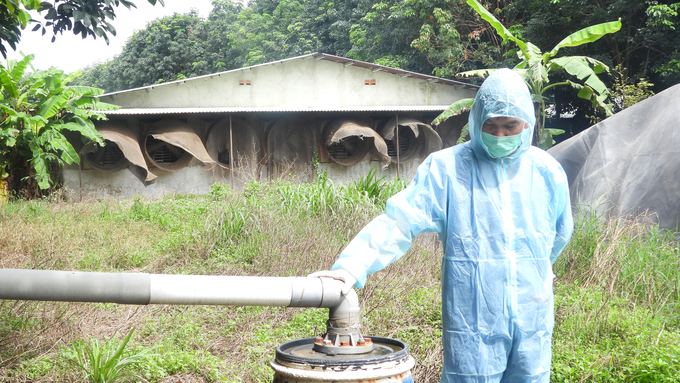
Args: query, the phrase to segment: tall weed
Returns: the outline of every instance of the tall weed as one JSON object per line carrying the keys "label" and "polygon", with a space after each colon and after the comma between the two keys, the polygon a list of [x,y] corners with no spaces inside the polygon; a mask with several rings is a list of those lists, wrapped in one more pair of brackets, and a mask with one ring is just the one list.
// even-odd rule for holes
{"label": "tall weed", "polygon": [[643,219],[631,220],[619,218],[604,219],[584,213],[577,221],[577,226],[570,243],[556,263],[555,269],[561,283],[576,284],[586,287],[598,287],[607,292],[609,296],[626,298],[635,304],[645,305],[656,313],[668,316],[670,326],[680,330],[680,268],[680,247],[674,239],[676,234],[671,232],[661,232],[658,227],[642,223]]}
{"label": "tall weed", "polygon": [[372,202],[374,202],[380,197],[385,185],[385,176],[378,178],[377,173],[377,168],[372,167],[366,175],[355,181],[352,185],[358,194],[363,196]]}
{"label": "tall weed", "polygon": [[680,255],[674,233],[662,232],[655,226],[643,223],[649,221],[641,217],[633,220],[621,218],[606,218],[588,214],[578,214],[573,238],[556,263],[556,322],[553,345],[554,354],[552,382],[590,381],[599,382],[678,382],[680,375],[680,277]]}
{"label": "tall weed", "polygon": [[115,336],[102,343],[97,338],[91,338],[89,342],[77,341],[73,343],[70,350],[64,350],[63,355],[65,359],[82,370],[87,380],[93,383],[114,383],[127,379],[136,377],[130,370],[131,366],[147,356],[145,352],[130,355],[126,355],[126,348],[134,332],[134,328],[119,342]]}

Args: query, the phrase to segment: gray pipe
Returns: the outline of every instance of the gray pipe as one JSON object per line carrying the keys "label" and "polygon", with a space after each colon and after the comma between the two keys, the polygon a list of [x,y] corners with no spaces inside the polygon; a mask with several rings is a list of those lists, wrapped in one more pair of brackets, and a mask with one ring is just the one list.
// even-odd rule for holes
{"label": "gray pipe", "polygon": [[0,269],[0,299],[54,301],[115,303],[144,305],[152,304],[204,305],[267,306],[310,307],[330,308],[326,334],[313,344],[314,350],[330,355],[367,353],[373,349],[372,343],[367,343],[360,333],[361,315],[357,294],[353,289],[346,295],[341,294],[342,282],[329,278],[289,277],[167,275],[138,273],[106,273],[40,270]]}
{"label": "gray pipe", "polygon": [[[100,302],[144,305],[151,304],[212,305],[310,307],[333,308],[342,304],[353,306],[341,292],[342,282],[328,278],[287,277],[220,276],[166,275],[139,273],[104,273],[40,270],[0,269],[0,299],[84,302]],[[354,299],[358,308],[358,300]]]}
{"label": "gray pipe", "polygon": [[101,273],[8,269],[0,269],[0,298],[18,300],[66,301],[83,302],[104,302],[130,304],[148,304],[150,296],[149,274],[115,273]]}

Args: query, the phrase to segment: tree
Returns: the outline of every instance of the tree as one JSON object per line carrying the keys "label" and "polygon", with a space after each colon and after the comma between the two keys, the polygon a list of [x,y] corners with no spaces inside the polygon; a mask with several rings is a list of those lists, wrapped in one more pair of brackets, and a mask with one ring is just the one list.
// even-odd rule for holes
{"label": "tree", "polygon": [[15,51],[16,45],[20,39],[21,35],[21,30],[25,29],[31,20],[29,10],[34,10],[40,7],[40,0],[0,0],[0,53],[6,58],[7,48],[5,42]]}
{"label": "tree", "polygon": [[229,40],[233,42],[233,48],[245,54],[245,61],[244,65],[248,66],[315,52],[320,50],[322,44],[318,35],[311,30],[304,15],[305,7],[303,1],[295,0],[281,0],[274,4],[270,2],[256,1],[253,6],[246,9],[238,16],[238,26],[229,36]]}
{"label": "tree", "polygon": [[208,40],[202,20],[195,10],[185,14],[175,14],[154,20],[143,29],[135,32],[127,41],[121,53],[112,60],[86,68],[84,77],[77,79],[77,83],[100,87],[108,92],[145,86],[166,81],[172,81],[208,73],[212,68],[206,68],[206,58],[205,45]]}
{"label": "tree", "polygon": [[428,74],[432,72],[432,67],[425,57],[411,43],[419,36],[419,32],[426,19],[431,16],[434,8],[444,6],[447,0],[413,0],[409,1],[393,0],[385,0],[377,2],[362,0],[358,4],[358,12],[363,15],[356,23],[351,26],[350,34],[352,49],[348,52],[348,56],[356,59]]}
{"label": "tree", "polygon": [[[5,58],[7,50],[6,43],[14,50],[21,37],[21,31],[31,23],[35,24],[32,31],[42,30],[43,36],[47,31],[48,27],[52,29],[52,41],[56,39],[56,35],[71,29],[75,35],[81,34],[83,38],[90,36],[94,38],[101,37],[108,43],[108,34],[116,35],[116,31],[113,25],[109,22],[115,19],[115,8],[122,5],[129,9],[135,6],[133,2],[128,0],[51,0],[53,2],[36,0],[0,0],[0,52]],[[29,13],[32,9],[44,14],[45,21],[33,20]],[[164,6],[164,0],[146,0],[154,5],[158,2]]]}
{"label": "tree", "polygon": [[[425,55],[430,64],[434,66],[433,73],[441,77],[452,77],[461,72],[483,68],[492,68],[514,66],[517,62],[515,53],[516,49],[508,44],[503,44],[503,40],[479,17],[477,13],[462,0],[453,0],[446,3],[444,8],[435,7],[430,17],[425,19],[418,37],[410,44]],[[514,34],[521,37],[522,15],[509,1],[497,1],[492,12],[503,21]]]}
{"label": "tree", "polygon": [[8,60],[5,67],[0,66],[0,112],[2,113],[0,125],[0,179],[7,182],[9,189],[16,191],[26,190],[28,197],[40,195],[40,190],[48,189],[54,182],[50,169],[65,164],[79,163],[80,157],[67,137],[70,132],[75,135],[74,139],[89,141],[93,140],[103,145],[103,140],[95,129],[91,119],[105,119],[104,114],[93,110],[104,110],[118,108],[112,105],[100,102],[97,97],[103,90],[95,88],[68,85],[80,72],[67,76],[60,70],[39,71],[24,77],[26,70],[34,56],[30,55],[18,61]]}
{"label": "tree", "polygon": [[121,54],[109,61],[86,68],[84,75],[78,79],[79,83],[105,88],[108,92],[195,76],[208,74],[287,58],[314,52],[322,52],[345,56],[351,48],[349,33],[350,25],[362,16],[357,13],[354,1],[336,3],[326,0],[299,1],[295,0],[273,1],[258,0],[251,3],[249,8],[245,8],[239,3],[228,0],[215,0],[207,20],[201,20],[196,14],[176,15],[150,22],[145,29],[139,31],[128,40]]}
{"label": "tree", "polygon": [[121,54],[117,59],[120,63],[122,71],[121,76],[124,80],[126,88],[133,88],[152,84],[158,82],[176,80],[195,76],[202,71],[197,71],[195,67],[204,55],[204,38],[200,26],[202,22],[196,11],[192,11],[186,14],[176,14],[158,19],[148,24],[146,28],[136,32],[128,40]]}
{"label": "tree", "polygon": [[242,4],[237,2],[235,3],[230,0],[218,0],[213,2],[213,8],[208,17],[201,27],[203,31],[204,43],[204,54],[201,60],[201,65],[195,68],[203,74],[207,74],[242,67],[245,60],[243,53],[235,48],[232,43],[231,37],[237,26],[238,17],[244,9]]}
{"label": "tree", "polygon": [[648,55],[659,57],[659,59],[648,58],[644,63],[649,65],[649,67],[653,73],[646,73],[646,71],[640,71],[634,74],[626,72],[625,75],[629,77],[634,76],[633,81],[645,77],[656,77],[655,82],[660,82],[665,87],[676,84],[680,81],[680,34],[677,32],[680,27],[680,18],[678,15],[678,9],[680,9],[680,2],[669,4],[658,4],[655,2],[650,2],[650,6],[647,8],[646,13],[648,18],[644,29],[646,40],[655,42],[654,46],[649,46],[647,50]]}
{"label": "tree", "polygon": [[680,76],[676,59],[679,58],[680,35],[676,32],[680,24],[680,18],[677,14],[680,3],[663,0],[656,1],[640,0],[602,0],[596,1],[578,0],[562,1],[540,0],[516,0],[516,6],[532,14],[532,18],[526,22],[525,37],[540,47],[552,46],[559,41],[562,36],[556,35],[556,31],[575,30],[610,20],[620,19],[622,23],[621,30],[587,46],[575,48],[574,54],[587,54],[611,66],[621,66],[623,75],[628,78],[631,84],[642,78],[648,79],[655,84],[658,91],[680,82]]}
{"label": "tree", "polygon": [[[570,86],[578,91],[578,97],[591,101],[593,107],[598,107],[605,111],[607,115],[611,115],[611,106],[605,102],[609,95],[607,87],[597,75],[609,69],[603,62],[587,56],[568,56],[556,57],[560,49],[568,47],[574,47],[595,41],[606,35],[618,31],[621,27],[621,21],[603,23],[585,28],[571,34],[563,39],[548,52],[544,53],[535,45],[530,42],[526,42],[516,37],[485,8],[475,0],[467,0],[468,4],[475,9],[484,20],[491,24],[503,40],[512,42],[519,48],[518,55],[520,63],[514,68],[524,79],[530,89],[537,113],[537,125],[535,131],[535,141],[541,148],[550,148],[553,144],[552,135],[557,133],[553,130],[544,129],[546,116],[545,93],[554,87],[564,85]],[[564,71],[582,82],[578,83],[571,80],[552,82],[550,76],[553,71]],[[488,72],[488,70],[465,72],[463,75],[480,75]]]}

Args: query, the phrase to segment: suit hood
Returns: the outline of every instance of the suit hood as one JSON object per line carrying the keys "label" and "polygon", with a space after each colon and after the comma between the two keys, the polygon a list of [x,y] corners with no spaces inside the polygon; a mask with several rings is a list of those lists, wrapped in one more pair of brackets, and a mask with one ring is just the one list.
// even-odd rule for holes
{"label": "suit hood", "polygon": [[509,69],[505,68],[494,71],[484,82],[478,91],[471,109],[469,119],[469,132],[471,139],[471,145],[477,156],[491,160],[496,160],[489,153],[481,138],[481,129],[483,124],[487,119],[495,117],[508,117],[517,118],[527,123],[530,127],[522,132],[522,143],[516,152],[506,158],[512,161],[520,157],[530,148],[536,120],[533,103],[529,89],[523,79],[516,73]]}

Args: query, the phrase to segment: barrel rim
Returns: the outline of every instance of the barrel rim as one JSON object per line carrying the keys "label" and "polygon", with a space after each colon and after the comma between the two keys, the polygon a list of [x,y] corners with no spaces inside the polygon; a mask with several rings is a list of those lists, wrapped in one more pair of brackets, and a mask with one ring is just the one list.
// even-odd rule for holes
{"label": "barrel rim", "polygon": [[371,336],[371,340],[376,343],[401,347],[401,350],[385,355],[374,356],[369,358],[343,359],[330,359],[308,358],[291,355],[283,352],[283,349],[311,343],[316,339],[314,337],[295,340],[284,343],[280,345],[276,348],[276,360],[280,362],[289,363],[297,363],[304,364],[316,367],[328,367],[355,366],[363,364],[373,364],[406,360],[409,356],[408,344],[395,339]]}

